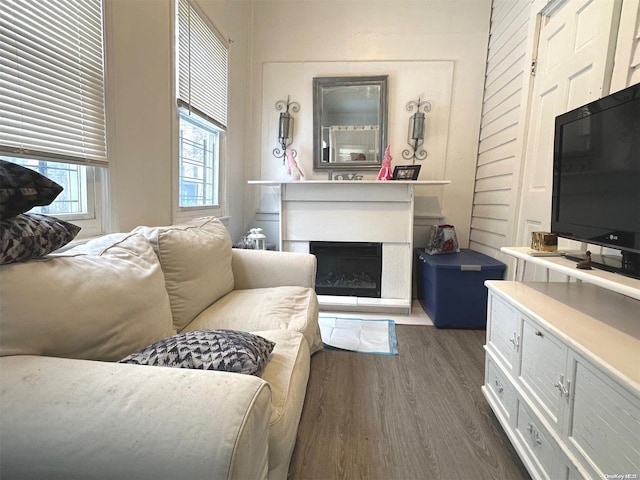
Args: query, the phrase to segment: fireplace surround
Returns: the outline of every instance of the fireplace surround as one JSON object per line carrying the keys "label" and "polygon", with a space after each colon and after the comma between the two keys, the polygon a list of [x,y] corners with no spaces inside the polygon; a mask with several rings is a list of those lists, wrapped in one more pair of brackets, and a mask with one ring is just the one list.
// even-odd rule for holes
{"label": "fireplace surround", "polygon": [[422,195],[436,195],[438,189],[451,182],[446,180],[390,181],[365,180],[355,181],[332,181],[328,180],[284,181],[253,180],[248,182],[268,190],[275,186],[279,199],[279,249],[285,251],[310,253],[310,243],[315,242],[375,242],[381,245],[382,259],[380,295],[376,297],[321,294],[317,296],[322,310],[396,313],[407,314],[411,312],[414,205],[414,188],[428,189]]}

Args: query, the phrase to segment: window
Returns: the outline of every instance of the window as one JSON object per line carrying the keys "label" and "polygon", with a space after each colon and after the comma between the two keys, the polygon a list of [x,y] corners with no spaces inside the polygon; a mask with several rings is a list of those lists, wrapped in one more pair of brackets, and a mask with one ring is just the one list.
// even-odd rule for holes
{"label": "window", "polygon": [[3,70],[0,102],[0,154],[1,158],[32,168],[62,185],[64,190],[51,205],[33,210],[71,220],[78,220],[84,235],[101,233],[100,195],[96,195],[103,169],[107,164],[106,130],[104,90],[104,69],[102,0],[46,0],[39,2],[28,0],[0,0],[0,52]]}
{"label": "window", "polygon": [[180,164],[180,188],[180,207],[199,207],[219,204],[217,180],[220,130],[214,127],[207,121],[181,108],[180,118],[179,154]]}
{"label": "window", "polygon": [[227,112],[228,47],[219,35],[187,0],[178,0],[177,16],[178,34],[178,53],[177,66],[178,86],[177,101],[179,109],[179,134],[178,179],[179,187],[178,204],[181,209],[221,207],[221,147],[226,130]]}
{"label": "window", "polygon": [[63,217],[69,220],[88,219],[93,218],[93,190],[88,186],[93,186],[95,182],[93,178],[94,170],[90,167],[79,165],[11,157],[0,157],[5,160],[30,168],[59,184],[64,188],[52,204],[40,207],[34,207],[31,211],[35,213]]}

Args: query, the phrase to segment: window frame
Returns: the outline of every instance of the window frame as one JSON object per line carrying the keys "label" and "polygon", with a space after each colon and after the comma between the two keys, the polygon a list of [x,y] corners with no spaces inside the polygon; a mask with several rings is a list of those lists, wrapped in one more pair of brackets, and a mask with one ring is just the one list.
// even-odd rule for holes
{"label": "window frame", "polygon": [[[174,38],[172,49],[173,73],[172,77],[174,96],[174,109],[172,134],[173,148],[173,193],[172,197],[174,209],[173,217],[174,223],[204,216],[226,217],[228,210],[226,163],[227,159],[227,127],[191,106],[191,110],[199,119],[210,123],[212,128],[218,131],[218,164],[217,179],[218,201],[217,205],[205,206],[180,206],[180,113],[181,109],[189,109],[190,105],[179,98],[179,29],[178,20],[179,0],[173,0],[172,5],[173,10],[172,23]],[[190,6],[194,9],[207,25],[215,36],[223,43],[227,53],[227,76],[226,99],[228,106],[229,94],[228,82],[229,74],[229,42],[224,39],[219,30],[211,21],[198,5],[191,1],[187,0]]]}
{"label": "window frame", "polygon": [[[87,196],[87,213],[45,213],[45,215],[54,217],[74,224],[82,228],[75,239],[80,239],[88,237],[98,236],[104,233],[103,212],[103,205],[106,205],[106,169],[88,165],[76,164],[86,168],[85,179],[85,185]],[[33,156],[28,156],[20,157],[17,155],[8,155],[0,154],[0,159],[11,162],[15,159],[20,158],[27,160],[38,161],[52,161],[45,158],[37,158]],[[74,165],[74,163],[64,162],[53,162],[62,165]]]}

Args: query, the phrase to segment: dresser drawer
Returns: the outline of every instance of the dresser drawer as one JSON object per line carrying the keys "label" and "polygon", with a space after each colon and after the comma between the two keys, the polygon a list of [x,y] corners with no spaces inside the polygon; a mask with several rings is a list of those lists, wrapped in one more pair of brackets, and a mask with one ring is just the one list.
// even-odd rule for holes
{"label": "dresser drawer", "polygon": [[559,452],[559,448],[551,435],[532,412],[522,399],[518,404],[516,427],[516,435],[518,439],[542,478],[548,479],[553,478],[554,473],[553,471],[554,467],[557,463]]}
{"label": "dresser drawer", "polygon": [[574,367],[575,374],[573,384],[571,416],[567,424],[568,439],[567,444],[578,460],[589,470],[593,476],[604,477],[620,473],[640,475],[640,402],[637,396],[627,391],[620,385],[608,378],[601,370],[586,362],[577,355]]}
{"label": "dresser drawer", "polygon": [[487,338],[487,345],[510,372],[516,373],[515,368],[517,361],[520,342],[519,312],[498,296],[490,292],[488,300],[488,315]]}
{"label": "dresser drawer", "polygon": [[498,403],[497,407],[500,409],[501,413],[509,423],[512,423],[512,419],[515,412],[517,400],[517,394],[513,385],[509,379],[495,363],[491,356],[487,356],[487,365],[486,369],[485,382],[486,387],[490,389]]}
{"label": "dresser drawer", "polygon": [[528,317],[524,317],[522,334],[520,382],[540,411],[544,413],[550,424],[559,429],[558,424],[569,394],[569,380],[565,375],[568,349],[559,339]]}

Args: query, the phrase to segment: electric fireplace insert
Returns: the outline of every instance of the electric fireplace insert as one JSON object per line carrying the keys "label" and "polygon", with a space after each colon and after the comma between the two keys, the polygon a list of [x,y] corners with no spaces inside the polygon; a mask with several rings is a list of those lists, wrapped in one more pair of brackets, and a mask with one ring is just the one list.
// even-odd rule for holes
{"label": "electric fireplace insert", "polygon": [[382,244],[365,242],[310,242],[310,252],[317,257],[316,293],[320,295],[349,296],[381,298],[382,257]]}

